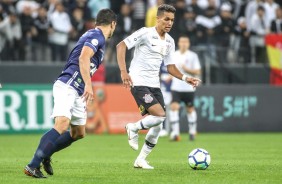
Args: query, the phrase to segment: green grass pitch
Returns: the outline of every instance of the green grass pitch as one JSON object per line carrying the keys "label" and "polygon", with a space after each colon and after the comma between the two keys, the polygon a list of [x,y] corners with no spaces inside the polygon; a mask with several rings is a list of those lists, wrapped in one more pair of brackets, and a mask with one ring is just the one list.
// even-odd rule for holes
{"label": "green grass pitch", "polygon": [[[0,183],[3,184],[27,184],[40,183],[65,184],[109,183],[113,184],[118,183],[124,184],[145,183],[151,184],[158,183],[173,183],[178,184],[187,183],[204,183],[229,184],[236,183],[240,184],[261,183],[282,183],[282,133],[217,133],[209,134],[203,133],[198,135],[196,141],[192,142],[188,141],[188,136],[183,134],[181,142],[171,142],[166,138],[160,138],[158,144],[148,158],[149,163],[154,166],[156,170],[142,170],[133,168],[133,162],[139,152],[134,151],[127,145],[127,135],[87,135],[84,139],[77,142],[67,149],[53,155],[53,163],[54,175],[44,179],[37,179],[25,176],[23,172],[23,168],[30,160],[35,150],[41,135],[0,135]],[[187,156],[191,150],[200,147],[208,150],[211,155],[211,165],[207,170],[201,171],[192,170],[188,165],[187,160]],[[144,135],[141,135],[139,141],[139,148],[143,146]]]}

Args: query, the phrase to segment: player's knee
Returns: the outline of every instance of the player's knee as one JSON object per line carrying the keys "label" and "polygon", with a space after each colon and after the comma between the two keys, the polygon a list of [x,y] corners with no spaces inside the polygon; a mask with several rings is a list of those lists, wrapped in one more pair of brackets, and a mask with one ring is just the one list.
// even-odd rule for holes
{"label": "player's knee", "polygon": [[54,128],[61,134],[68,130],[70,122],[70,120],[66,117],[56,117],[55,119],[55,123]]}
{"label": "player's knee", "polygon": [[166,118],[165,116],[152,116],[154,117],[156,121],[154,122],[156,122],[156,126],[153,128],[155,128],[164,122]]}
{"label": "player's knee", "polygon": [[175,102],[172,102],[170,106],[171,110],[174,111],[179,110],[180,106],[179,103]]}
{"label": "player's knee", "polygon": [[83,132],[76,132],[70,136],[75,140],[77,140],[81,139],[85,137],[85,133]]}

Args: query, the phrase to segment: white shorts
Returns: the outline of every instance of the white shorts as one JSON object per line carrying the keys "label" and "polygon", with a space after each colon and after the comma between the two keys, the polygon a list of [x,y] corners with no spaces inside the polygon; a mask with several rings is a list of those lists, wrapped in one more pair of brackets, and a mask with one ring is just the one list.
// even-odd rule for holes
{"label": "white shorts", "polygon": [[59,116],[63,116],[68,118],[71,120],[71,124],[74,125],[85,125],[86,123],[86,102],[83,102],[83,100],[78,94],[76,90],[72,87],[58,80],[54,83],[53,87],[53,91],[54,105],[53,112],[51,117],[54,118]]}

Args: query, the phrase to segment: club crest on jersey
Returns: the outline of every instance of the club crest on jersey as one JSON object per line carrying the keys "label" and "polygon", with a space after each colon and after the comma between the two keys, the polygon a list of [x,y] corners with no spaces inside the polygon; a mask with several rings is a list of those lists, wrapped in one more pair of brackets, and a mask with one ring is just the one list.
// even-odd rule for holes
{"label": "club crest on jersey", "polygon": [[151,94],[145,94],[145,96],[143,98],[146,104],[147,103],[151,103],[153,100],[153,96],[152,98]]}
{"label": "club crest on jersey", "polygon": [[91,42],[94,46],[97,46],[98,44],[98,40],[96,39],[92,39]]}

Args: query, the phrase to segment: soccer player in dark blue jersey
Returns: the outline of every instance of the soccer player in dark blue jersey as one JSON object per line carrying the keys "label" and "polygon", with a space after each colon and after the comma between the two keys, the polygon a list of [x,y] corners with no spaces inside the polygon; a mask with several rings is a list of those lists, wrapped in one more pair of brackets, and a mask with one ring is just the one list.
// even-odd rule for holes
{"label": "soccer player in dark blue jersey", "polygon": [[85,133],[86,115],[86,104],[93,102],[93,92],[91,80],[91,77],[99,67],[103,59],[105,51],[105,41],[112,36],[116,26],[116,21],[117,17],[113,11],[109,9],[101,9],[97,15],[96,20],[96,28],[89,30],[81,36],[68,58],[67,62],[62,72],[54,84],[53,88],[54,106],[52,116],[55,121],[54,127],[43,135],[40,141],[37,149],[30,163],[25,167],[24,172],[26,175],[38,178],[46,178],[40,170],[40,165],[42,162],[44,170],[50,175],[53,175],[53,170],[50,163],[52,154],[61,150],[71,145],[75,141],[84,137]]}

